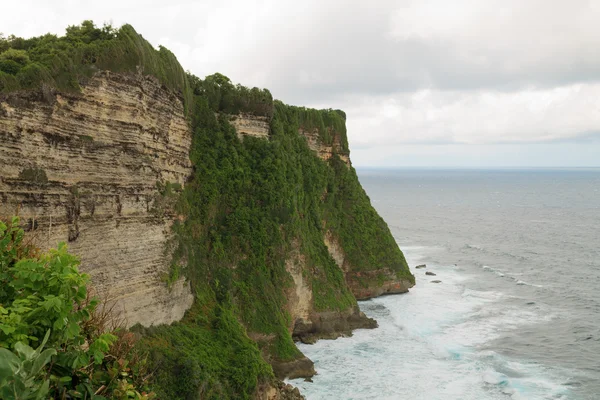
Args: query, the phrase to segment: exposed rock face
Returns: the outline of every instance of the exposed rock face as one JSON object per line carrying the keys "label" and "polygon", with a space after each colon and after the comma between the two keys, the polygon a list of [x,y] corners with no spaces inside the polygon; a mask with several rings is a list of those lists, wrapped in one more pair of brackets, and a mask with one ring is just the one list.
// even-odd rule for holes
{"label": "exposed rock face", "polygon": [[294,338],[309,344],[313,343],[320,339],[335,339],[342,336],[351,336],[354,329],[372,329],[378,327],[377,322],[373,319],[369,318],[356,307],[348,309],[341,311],[334,311],[316,312],[311,315],[311,319],[306,323],[302,320],[296,320],[293,332]]}
{"label": "exposed rock face", "polygon": [[180,99],[152,77],[101,72],[92,77],[80,93],[57,93],[51,90],[10,94],[0,98],[0,215],[9,216],[18,211],[24,226],[43,248],[54,246],[60,241],[68,242],[70,250],[81,257],[81,269],[91,275],[94,286],[103,296],[115,300],[117,310],[122,310],[127,325],[168,323],[180,319],[193,300],[189,285],[181,279],[169,289],[160,278],[168,269],[170,259],[165,246],[169,238],[173,216],[169,209],[169,198],[159,195],[156,184],[169,182],[183,185],[192,170],[188,155],[191,142],[191,134]]}
{"label": "exposed rock face", "polygon": [[[415,285],[406,279],[398,278],[395,273],[387,268],[381,268],[370,271],[353,271],[347,261],[342,247],[335,236],[330,231],[325,236],[324,241],[330,254],[340,268],[344,271],[346,282],[357,300],[365,300],[387,294],[396,294],[408,292],[409,288]],[[365,282],[372,282],[366,285]]]}
{"label": "exposed rock face", "polygon": [[[342,311],[330,311],[320,312],[314,309],[312,288],[303,275],[303,271],[307,271],[306,262],[306,257],[296,250],[290,254],[286,264],[286,269],[292,278],[294,283],[293,287],[288,290],[288,311],[291,317],[292,324],[289,329],[294,339],[307,343],[313,343],[320,339],[334,339],[341,336],[351,336],[354,329],[365,328],[377,328],[377,321],[367,317],[355,306]],[[280,379],[289,378],[310,377],[315,374],[314,365],[308,358],[303,357],[295,360],[282,362],[275,360],[270,361],[276,375]],[[296,242],[293,247],[298,248],[300,244]]]}
{"label": "exposed rock face", "polygon": [[[249,114],[230,115],[230,123],[235,129],[240,139],[246,136],[250,136],[268,139],[270,132],[270,125],[267,117],[260,116],[256,116]],[[300,128],[298,133],[306,138],[310,149],[316,152],[319,158],[326,160],[330,159],[335,152],[349,167],[351,163],[348,152],[342,149],[340,136],[336,135],[333,139],[333,145],[324,144],[320,137],[318,130],[306,131]]]}
{"label": "exposed rock face", "polygon": [[303,357],[290,361],[284,361],[272,360],[270,361],[275,375],[278,379],[283,379],[287,378],[292,379],[313,377],[316,373],[314,367],[314,363],[309,359],[304,356]]}
{"label": "exposed rock face", "polygon": [[308,146],[323,160],[327,160],[331,158],[335,152],[344,163],[349,166],[351,165],[348,151],[343,151],[341,144],[341,138],[337,134],[333,139],[333,145],[324,144],[320,137],[319,132],[317,129],[310,131],[306,131],[302,129],[299,129],[298,133],[307,138]]}
{"label": "exposed rock face", "polygon": [[232,116],[229,122],[235,128],[239,138],[241,139],[245,136],[250,136],[262,138],[268,138],[270,131],[270,125],[267,117],[250,115],[251,114],[239,114],[241,115]]}
{"label": "exposed rock face", "polygon": [[302,274],[306,264],[305,256],[295,251],[286,262],[286,270],[293,277],[294,285],[288,296],[288,308],[293,321],[293,327],[298,323],[306,324],[310,324],[313,305],[312,289],[305,280]]}
{"label": "exposed rock face", "polygon": [[[414,284],[406,279],[398,278],[394,272],[386,268],[382,268],[374,271],[360,272],[353,272],[346,275],[346,281],[357,300],[365,300],[387,294],[395,294],[406,293]],[[370,285],[364,286],[361,282],[384,282],[377,285]]]}
{"label": "exposed rock face", "polygon": [[319,338],[333,339],[338,337],[351,335],[352,330],[362,328],[373,328],[377,327],[376,321],[367,317],[356,306],[342,311],[318,311],[314,309],[312,289],[301,273],[306,270],[306,261],[304,256],[295,250],[286,263],[286,269],[293,279],[294,285],[288,294],[288,310],[292,320],[291,332],[294,339],[306,342],[314,342]]}
{"label": "exposed rock face", "polygon": [[344,272],[346,275],[349,271],[348,265],[346,262],[346,257],[342,247],[336,237],[330,232],[325,235],[324,242],[330,254],[336,263]]}
{"label": "exposed rock face", "polygon": [[259,387],[254,398],[256,400],[303,400],[306,398],[301,395],[299,389],[289,384],[285,384],[284,382],[280,381],[276,381]]}

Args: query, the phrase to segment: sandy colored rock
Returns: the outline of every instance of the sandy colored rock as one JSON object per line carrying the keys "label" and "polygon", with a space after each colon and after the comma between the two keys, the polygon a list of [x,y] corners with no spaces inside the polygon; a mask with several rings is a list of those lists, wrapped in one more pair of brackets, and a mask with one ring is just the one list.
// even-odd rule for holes
{"label": "sandy colored rock", "polygon": [[312,288],[304,277],[302,272],[307,270],[306,259],[298,250],[299,244],[296,240],[294,248],[286,262],[286,269],[293,279],[294,285],[288,292],[288,301],[287,308],[291,317],[292,325],[290,331],[295,339],[307,343],[313,343],[319,339],[334,339],[341,336],[350,336],[353,329],[366,328],[373,328],[377,327],[376,321],[365,316],[356,306],[340,311],[318,311],[314,308]]}
{"label": "sandy colored rock", "polygon": [[303,276],[303,270],[306,266],[306,257],[298,252],[300,251],[294,250],[285,264],[287,272],[291,275],[294,283],[293,289],[288,293],[288,310],[293,320],[292,327],[297,321],[300,323],[309,323],[313,307],[313,302],[312,289],[306,280]]}
{"label": "sandy colored rock", "polygon": [[289,384],[287,384],[281,381],[276,381],[261,385],[256,392],[255,396],[253,398],[256,400],[303,400],[306,398],[300,394],[299,389]]}
{"label": "sandy colored rock", "polygon": [[128,326],[138,323],[145,325],[173,322],[181,318],[193,300],[188,282],[179,279],[169,290],[160,277],[168,271],[170,258],[165,250],[174,216],[169,207],[169,199],[162,198],[157,190],[157,183],[171,182],[182,186],[192,171],[188,155],[191,142],[191,133],[185,117],[181,100],[152,77],[100,72],[87,82],[80,93],[61,93],[48,90],[21,92],[0,96],[0,215],[7,216],[19,213],[23,225],[42,248],[54,247],[60,241],[68,242],[70,250],[81,257],[81,270],[90,274],[96,290],[104,297],[114,299]]}
{"label": "sandy colored rock", "polygon": [[270,131],[270,126],[268,118],[261,116],[256,116],[249,114],[238,114],[230,117],[230,124],[235,128],[239,138],[241,139],[245,136],[250,136],[268,139]]}
{"label": "sandy colored rock", "polygon": [[306,357],[302,357],[294,360],[288,361],[270,360],[275,376],[279,379],[285,379],[308,378],[313,376],[317,373],[314,368],[314,363]]}
{"label": "sandy colored rock", "polygon": [[327,160],[331,158],[335,152],[348,167],[351,163],[348,151],[343,150],[341,144],[341,139],[339,135],[334,136],[333,145],[327,145],[321,140],[318,129],[315,129],[311,131],[307,131],[303,129],[299,129],[298,133],[306,138],[310,149],[314,151],[322,160]]}

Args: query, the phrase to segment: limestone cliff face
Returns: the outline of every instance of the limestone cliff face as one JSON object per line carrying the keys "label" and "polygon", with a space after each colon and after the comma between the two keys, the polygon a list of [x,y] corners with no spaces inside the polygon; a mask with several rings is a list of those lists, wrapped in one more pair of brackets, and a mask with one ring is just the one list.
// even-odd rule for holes
{"label": "limestone cliff face", "polygon": [[[350,336],[355,328],[377,328],[377,322],[365,316],[357,306],[338,311],[317,311],[314,306],[312,288],[309,281],[305,276],[308,270],[306,257],[297,250],[299,246],[298,241],[294,241],[293,249],[285,265],[287,271],[293,279],[293,284],[287,291],[287,310],[291,318],[291,324],[288,328],[294,339],[307,343],[313,343],[320,339],[333,339],[343,336]],[[310,377],[316,374],[313,362],[305,356],[294,360],[281,362],[277,360],[269,360],[276,376],[281,379],[287,378]]]}
{"label": "limestone cliff face", "polygon": [[18,211],[24,226],[43,248],[57,245],[59,241],[68,242],[70,250],[81,257],[81,269],[90,274],[96,290],[116,303],[128,325],[140,323],[147,325],[171,322],[180,319],[193,300],[188,283],[180,279],[169,288],[160,279],[168,269],[170,258],[167,248],[173,216],[169,209],[169,198],[160,194],[156,187],[167,182],[183,185],[191,170],[188,154],[191,143],[191,134],[180,99],[152,77],[101,72],[89,80],[80,93],[56,93],[52,89],[0,96],[0,215],[8,216]]}
{"label": "limestone cliff face", "polygon": [[246,114],[238,114],[230,117],[230,124],[235,128],[239,138],[241,139],[245,136],[251,136],[261,138],[268,139],[270,130],[269,121],[267,117],[257,116]]}
{"label": "limestone cliff face", "polygon": [[[174,215],[171,205],[192,171],[189,155],[192,137],[180,98],[154,78],[140,75],[99,72],[84,85],[81,93],[62,93],[49,89],[0,95],[0,216],[20,215],[23,226],[42,248],[53,247],[60,241],[68,242],[71,251],[81,257],[81,269],[92,276],[92,282],[103,298],[112,299],[129,326],[138,323],[145,325],[168,323],[181,319],[194,300],[188,283],[181,279],[167,286],[164,278],[169,271],[171,228],[174,219],[186,217]],[[354,328],[376,328],[376,322],[366,317],[355,305],[339,311],[317,311],[314,305],[313,291],[305,257],[300,251],[292,251],[287,257],[286,268],[294,285],[286,289],[290,319],[289,331],[295,339],[307,342],[350,334]],[[406,292],[411,283],[396,277],[393,272],[383,269],[357,273],[348,262],[334,232],[328,232],[323,239],[331,255],[344,274],[347,284],[357,299],[365,299],[387,293]],[[308,145],[322,161],[338,157],[351,169],[351,162],[338,133],[333,136],[330,145],[323,142],[317,129],[309,132],[299,128],[298,133],[306,138]],[[228,118],[240,138],[251,136],[269,140],[270,122],[267,117],[239,114]],[[277,377],[311,376],[315,373],[312,361],[304,357],[288,362],[271,361]],[[372,287],[361,287],[361,274],[368,274],[368,280],[381,283]]]}
{"label": "limestone cliff face", "polygon": [[303,129],[299,129],[298,133],[306,138],[309,146],[322,160],[329,160],[333,154],[337,154],[346,165],[350,166],[351,164],[348,152],[343,150],[341,144],[341,139],[339,135],[334,136],[332,145],[328,145],[323,142],[320,137],[319,132],[317,129],[311,131],[307,131]]}
{"label": "limestone cliff face", "polygon": [[[336,153],[349,167],[351,164],[349,153],[342,148],[340,135],[334,136],[332,145],[324,144],[317,129],[309,131],[303,129],[299,129],[298,134],[306,138],[309,148],[315,152],[317,156],[323,160],[329,160]],[[250,136],[259,138],[268,139],[270,132],[269,121],[267,117],[251,115],[252,114],[240,114],[230,116],[230,123],[236,130],[237,134],[240,139],[246,136]]]}
{"label": "limestone cliff face", "polygon": [[306,257],[298,252],[293,252],[286,263],[286,269],[293,279],[294,284],[288,295],[288,310],[292,318],[293,324],[291,330],[293,336],[300,341],[312,343],[321,337],[331,339],[346,335],[350,335],[352,330],[359,328],[373,328],[377,326],[375,321],[366,317],[356,306],[340,311],[316,311],[313,304],[313,292],[307,280],[303,275],[303,271],[306,271]]}

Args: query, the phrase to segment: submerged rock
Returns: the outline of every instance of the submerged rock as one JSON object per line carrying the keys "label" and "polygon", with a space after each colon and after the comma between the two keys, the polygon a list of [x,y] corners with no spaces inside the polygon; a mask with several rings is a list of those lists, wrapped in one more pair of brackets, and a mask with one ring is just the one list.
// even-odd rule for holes
{"label": "submerged rock", "polygon": [[428,271],[424,274],[431,276],[436,276],[436,274],[430,271]]}
{"label": "submerged rock", "polygon": [[426,264],[420,264],[422,265],[418,265],[414,268],[416,269],[419,269],[426,268]]}
{"label": "submerged rock", "polygon": [[441,283],[441,280],[434,280],[432,281],[430,282],[432,283]]}

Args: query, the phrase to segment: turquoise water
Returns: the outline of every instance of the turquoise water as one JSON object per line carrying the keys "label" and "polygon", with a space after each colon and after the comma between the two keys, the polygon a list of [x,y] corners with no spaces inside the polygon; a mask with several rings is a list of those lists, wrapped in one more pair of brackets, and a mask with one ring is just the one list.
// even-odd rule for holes
{"label": "turquoise water", "polygon": [[[354,337],[333,341],[321,341],[314,345],[301,345],[301,350],[315,362],[318,374],[311,383],[300,380],[293,381],[309,399],[560,399],[586,400],[600,399],[600,169],[545,170],[406,170],[359,170],[359,177],[373,204],[388,223],[411,266],[426,263],[427,269],[414,270],[418,284],[406,295],[384,297],[360,303],[364,312],[378,320],[380,329],[356,331]],[[433,271],[437,276],[426,276],[424,271]]]}

